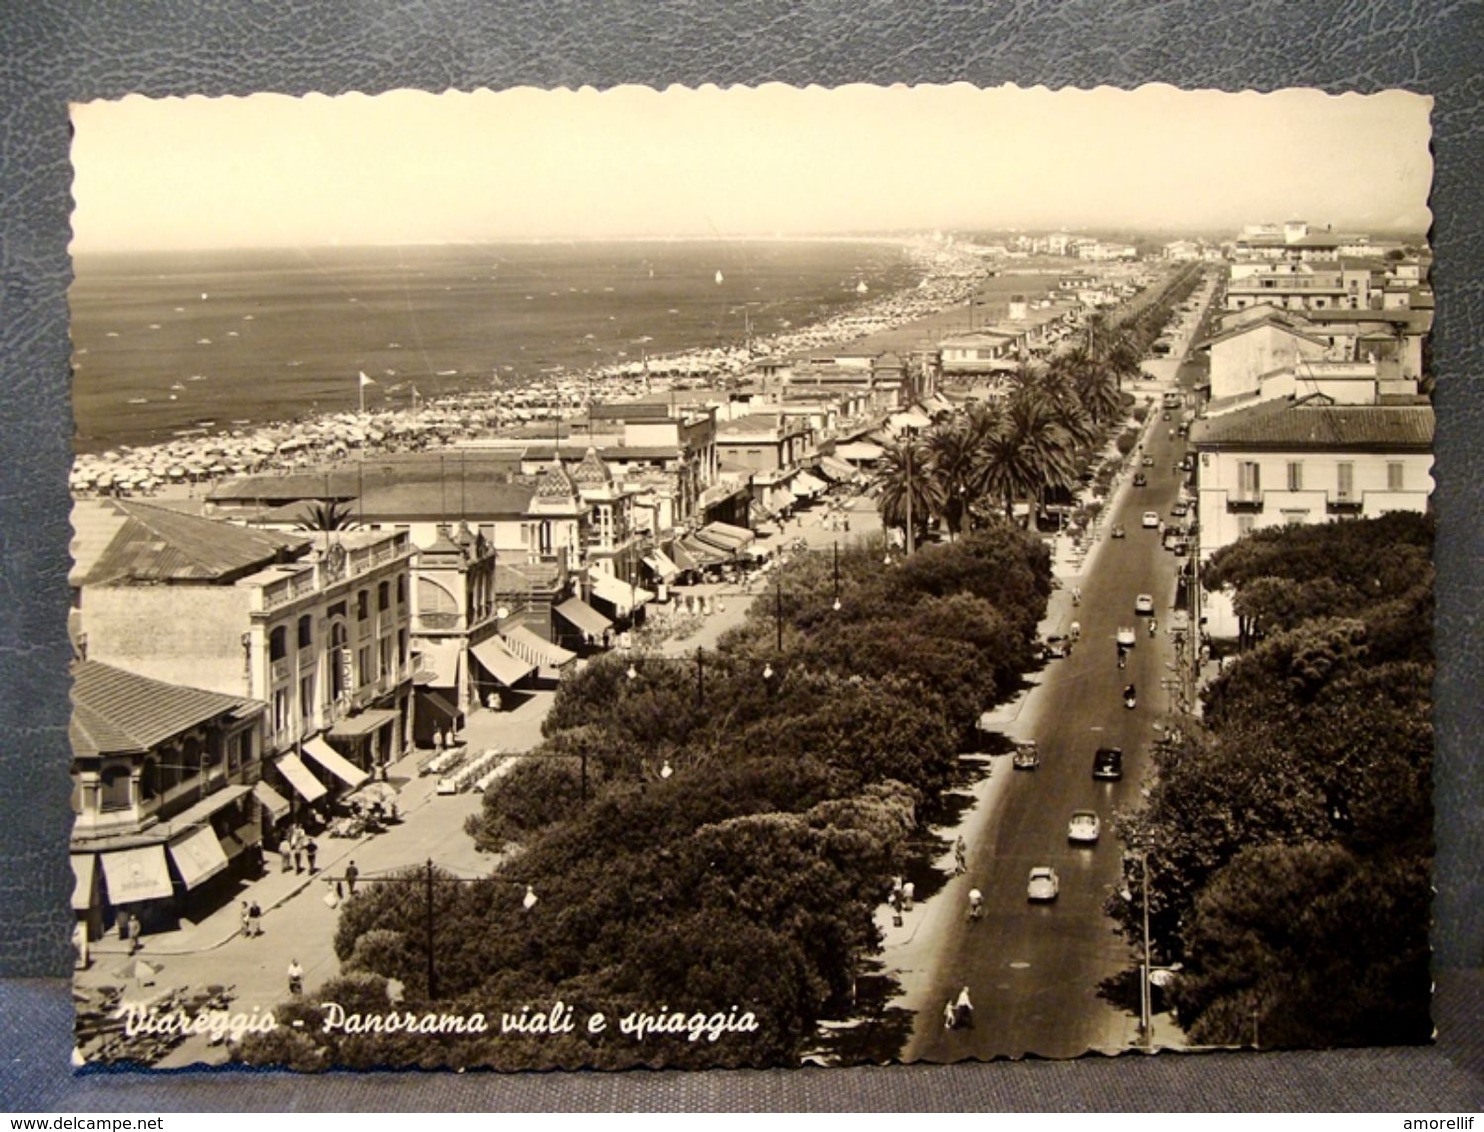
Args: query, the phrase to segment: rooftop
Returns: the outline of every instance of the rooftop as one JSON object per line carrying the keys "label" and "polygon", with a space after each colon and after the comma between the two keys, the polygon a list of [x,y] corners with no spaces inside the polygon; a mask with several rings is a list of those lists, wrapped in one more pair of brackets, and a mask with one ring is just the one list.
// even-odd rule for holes
{"label": "rooftop", "polygon": [[[231,582],[274,562],[295,557],[311,544],[310,535],[251,529],[137,501],[112,500],[107,503],[121,518],[104,548],[98,552],[85,576],[74,580],[77,585],[113,585],[137,583]],[[105,516],[94,516],[88,522],[89,532],[85,539],[103,537],[110,520]]]}
{"label": "rooftop", "polygon": [[73,666],[72,713],[68,732],[75,755],[90,756],[113,753],[142,753],[179,734],[218,717],[262,710],[263,705],[255,701],[151,679],[97,661],[83,661]]}
{"label": "rooftop", "polygon": [[1322,396],[1311,396],[1301,400],[1278,399],[1235,410],[1218,417],[1199,419],[1191,429],[1190,442],[1198,447],[1216,448],[1227,447],[1286,450],[1317,449],[1366,451],[1431,450],[1435,419],[1430,403],[1368,406],[1334,405]]}

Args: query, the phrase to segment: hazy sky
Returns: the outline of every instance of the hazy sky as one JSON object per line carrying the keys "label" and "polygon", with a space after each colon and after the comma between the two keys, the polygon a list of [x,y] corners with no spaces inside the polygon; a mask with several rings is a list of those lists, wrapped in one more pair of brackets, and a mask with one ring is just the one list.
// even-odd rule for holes
{"label": "hazy sky", "polygon": [[378,96],[127,99],[74,106],[74,249],[443,242],[535,237],[808,233],[975,227],[1094,227],[1235,229],[1246,223],[1300,219],[1345,230],[1428,228],[1430,98],[1406,93],[1330,96],[1311,91],[1229,94],[1147,86],[1131,92],[970,87],[927,87],[586,89],[432,94],[405,90]]}

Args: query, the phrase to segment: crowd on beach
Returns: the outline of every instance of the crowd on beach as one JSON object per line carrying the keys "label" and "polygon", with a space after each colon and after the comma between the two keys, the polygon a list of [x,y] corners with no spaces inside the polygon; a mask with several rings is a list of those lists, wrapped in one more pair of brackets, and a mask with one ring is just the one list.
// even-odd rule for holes
{"label": "crowd on beach", "polygon": [[305,420],[182,435],[160,444],[113,449],[76,458],[69,481],[74,495],[152,495],[171,485],[206,483],[237,475],[318,467],[352,456],[438,448],[534,423],[579,417],[598,387],[604,400],[622,400],[669,388],[706,386],[745,374],[760,357],[794,358],[905,325],[966,301],[989,273],[984,260],[972,251],[949,243],[919,242],[906,248],[918,281],[914,286],[870,299],[815,324],[729,346],[687,351],[587,369],[543,374],[520,388],[464,392],[427,400],[416,407],[331,413]]}

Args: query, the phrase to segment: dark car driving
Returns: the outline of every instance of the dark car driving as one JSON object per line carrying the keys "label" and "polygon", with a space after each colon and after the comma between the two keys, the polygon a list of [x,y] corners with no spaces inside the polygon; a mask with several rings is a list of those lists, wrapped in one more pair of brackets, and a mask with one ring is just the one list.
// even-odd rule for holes
{"label": "dark car driving", "polygon": [[1119,780],[1122,776],[1122,765],[1123,753],[1121,748],[1111,747],[1100,747],[1096,752],[1093,764],[1092,774],[1095,779],[1106,780]]}

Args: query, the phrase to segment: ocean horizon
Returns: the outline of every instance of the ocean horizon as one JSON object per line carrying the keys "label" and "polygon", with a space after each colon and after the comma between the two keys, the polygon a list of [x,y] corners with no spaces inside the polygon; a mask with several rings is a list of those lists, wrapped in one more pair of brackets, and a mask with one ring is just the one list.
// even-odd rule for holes
{"label": "ocean horizon", "polygon": [[689,351],[729,347],[807,327],[918,283],[924,272],[905,239],[863,238],[661,239],[91,253],[77,256],[71,291],[75,449],[79,454],[160,443],[193,430],[221,431],[358,408],[364,372],[366,410],[401,408],[447,394],[521,387],[561,373],[575,373]]}

